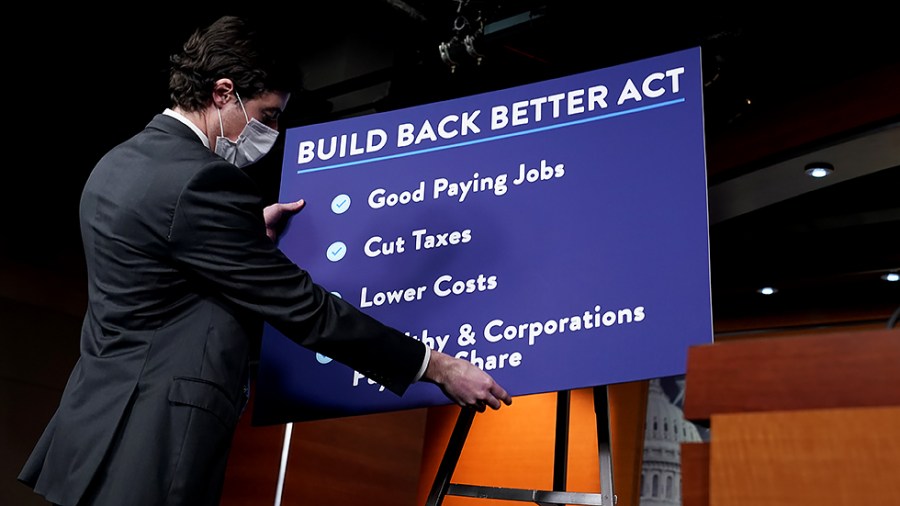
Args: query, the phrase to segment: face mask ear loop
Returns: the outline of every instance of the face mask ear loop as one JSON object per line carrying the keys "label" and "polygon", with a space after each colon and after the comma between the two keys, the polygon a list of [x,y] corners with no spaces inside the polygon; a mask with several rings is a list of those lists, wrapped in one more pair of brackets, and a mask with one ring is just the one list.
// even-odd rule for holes
{"label": "face mask ear loop", "polygon": [[217,112],[220,125],[220,136],[224,137],[224,129],[220,110],[217,106]]}
{"label": "face mask ear loop", "polygon": [[249,118],[244,107],[239,95],[236,90],[235,93],[243,112],[245,116],[245,120],[249,125]]}

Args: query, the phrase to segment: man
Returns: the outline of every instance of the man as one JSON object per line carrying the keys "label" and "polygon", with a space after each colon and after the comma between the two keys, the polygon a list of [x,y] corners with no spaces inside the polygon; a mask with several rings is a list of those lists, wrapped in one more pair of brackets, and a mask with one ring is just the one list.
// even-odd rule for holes
{"label": "man", "polygon": [[247,400],[248,354],[265,320],[297,343],[349,365],[399,395],[415,380],[434,382],[455,403],[480,410],[511,403],[510,395],[485,372],[467,362],[438,352],[377,321],[312,282],[310,276],[279,251],[273,239],[280,219],[302,210],[303,201],[265,207],[252,181],[241,169],[265,155],[278,137],[278,120],[298,80],[277,46],[243,19],[225,16],[192,36],[171,62],[169,89],[173,106],[152,119],[144,130],[101,157],[84,186],[80,207],[80,223],[89,283],[89,298],[81,338],[81,355],[69,379],[58,408],[18,478],[48,500],[58,505],[215,505],[219,500],[230,443],[241,411]]}

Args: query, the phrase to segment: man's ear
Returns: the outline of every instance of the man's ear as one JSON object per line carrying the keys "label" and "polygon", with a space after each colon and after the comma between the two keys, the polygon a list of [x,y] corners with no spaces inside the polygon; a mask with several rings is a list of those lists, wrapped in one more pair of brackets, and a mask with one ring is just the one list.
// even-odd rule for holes
{"label": "man's ear", "polygon": [[231,79],[227,78],[219,78],[214,84],[212,96],[213,102],[217,108],[221,108],[225,106],[234,94],[234,85]]}

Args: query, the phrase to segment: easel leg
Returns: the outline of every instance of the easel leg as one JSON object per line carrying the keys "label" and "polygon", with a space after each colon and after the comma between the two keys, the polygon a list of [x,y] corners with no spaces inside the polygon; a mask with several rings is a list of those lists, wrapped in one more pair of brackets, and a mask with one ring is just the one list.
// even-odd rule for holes
{"label": "easel leg", "polygon": [[467,435],[473,422],[476,411],[472,408],[462,408],[452,433],[446,450],[439,467],[433,485],[426,502],[426,506],[440,506],[449,488],[452,476],[464,445]]}
{"label": "easel leg", "polygon": [[570,391],[559,391],[557,399],[557,425],[554,461],[554,491],[480,486],[450,482],[476,413],[474,409],[469,408],[461,410],[435,478],[425,506],[440,506],[446,494],[475,498],[530,502],[543,506],[561,506],[569,504],[576,505],[615,506],[615,496],[613,492],[608,396],[607,387],[594,387],[594,398],[600,456],[601,494],[573,492],[566,491],[566,474],[570,401]]}
{"label": "easel leg", "polygon": [[598,386],[593,388],[597,429],[600,473],[601,499],[603,505],[615,505],[615,498],[613,481],[611,451],[610,420],[608,386]]}
{"label": "easel leg", "polygon": [[570,390],[557,391],[557,402],[556,423],[553,486],[553,491],[565,491],[567,486],[567,464],[569,423],[570,407]]}

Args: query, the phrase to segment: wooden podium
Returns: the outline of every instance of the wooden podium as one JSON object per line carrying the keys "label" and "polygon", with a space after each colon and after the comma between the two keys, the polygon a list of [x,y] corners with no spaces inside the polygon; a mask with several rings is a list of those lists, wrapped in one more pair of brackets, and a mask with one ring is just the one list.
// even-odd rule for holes
{"label": "wooden podium", "polygon": [[885,329],[821,334],[798,337],[748,339],[691,347],[688,352],[684,412],[685,419],[710,427],[709,443],[682,443],[682,506],[839,506],[900,506],[900,330]]}

